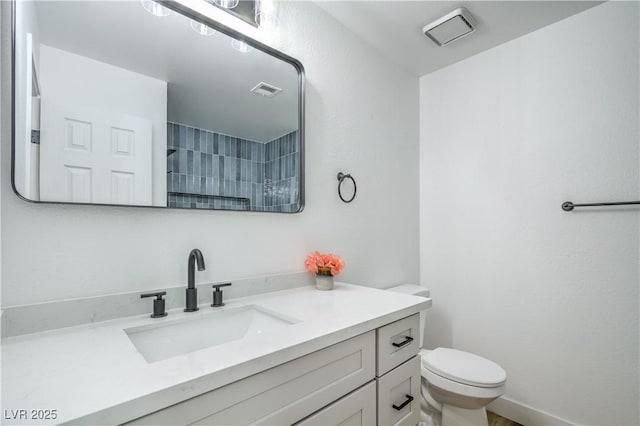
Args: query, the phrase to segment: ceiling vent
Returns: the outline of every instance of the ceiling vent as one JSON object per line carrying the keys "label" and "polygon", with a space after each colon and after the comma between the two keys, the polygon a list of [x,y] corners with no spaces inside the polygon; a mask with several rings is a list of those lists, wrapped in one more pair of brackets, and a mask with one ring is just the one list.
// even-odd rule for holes
{"label": "ceiling vent", "polygon": [[261,82],[251,89],[250,92],[269,98],[273,97],[282,91],[282,89],[272,85],[262,82]]}
{"label": "ceiling vent", "polygon": [[474,32],[475,30],[474,23],[474,19],[470,13],[464,8],[458,8],[439,19],[423,27],[423,33],[439,46],[444,46]]}

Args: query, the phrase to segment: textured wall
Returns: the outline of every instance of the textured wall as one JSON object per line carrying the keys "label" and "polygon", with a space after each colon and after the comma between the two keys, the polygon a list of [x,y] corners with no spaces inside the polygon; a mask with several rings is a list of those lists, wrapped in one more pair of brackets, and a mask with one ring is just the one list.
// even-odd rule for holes
{"label": "textured wall", "polygon": [[[5,306],[25,303],[154,288],[182,283],[186,280],[187,258],[190,248],[199,247],[207,259],[207,270],[198,274],[198,282],[219,281],[277,273],[302,271],[304,258],[312,250],[332,251],[342,255],[348,265],[340,278],[345,281],[380,287],[418,279],[418,79],[392,64],[313,4],[308,2],[280,3],[279,32],[273,38],[275,45],[304,64],[307,78],[306,209],[296,215],[246,212],[163,210],[140,208],[41,205],[27,203],[17,198],[10,189],[9,98],[2,96],[2,301]],[[340,171],[351,173],[358,180],[358,198],[348,206],[338,199],[336,174]],[[10,93],[9,50],[2,49],[2,92]],[[10,27],[7,14],[8,2],[2,2],[2,42],[6,44]]]}
{"label": "textured wall", "polygon": [[421,282],[431,288],[435,306],[429,313],[427,346],[451,346],[483,355],[500,363],[509,374],[506,397],[577,424],[639,424],[639,320],[640,214],[638,209],[595,209],[564,213],[559,206],[566,200],[577,202],[636,199],[640,196],[639,63],[639,18],[637,2],[609,2],[421,78]]}

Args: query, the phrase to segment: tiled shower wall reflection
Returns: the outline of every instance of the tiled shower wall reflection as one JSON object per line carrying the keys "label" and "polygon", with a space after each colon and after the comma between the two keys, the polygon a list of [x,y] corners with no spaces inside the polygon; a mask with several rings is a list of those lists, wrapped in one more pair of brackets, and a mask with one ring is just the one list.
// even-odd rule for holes
{"label": "tiled shower wall reflection", "polygon": [[265,207],[270,211],[293,212],[297,210],[297,205],[299,182],[297,174],[299,157],[298,152],[298,142],[297,131],[295,131],[272,141],[264,145],[265,152],[264,199]]}
{"label": "tiled shower wall reflection", "polygon": [[298,161],[298,139],[296,131],[265,144],[169,122],[168,127],[168,154],[167,176],[168,206],[172,207],[293,212],[297,210],[297,199],[299,180],[296,173]]}

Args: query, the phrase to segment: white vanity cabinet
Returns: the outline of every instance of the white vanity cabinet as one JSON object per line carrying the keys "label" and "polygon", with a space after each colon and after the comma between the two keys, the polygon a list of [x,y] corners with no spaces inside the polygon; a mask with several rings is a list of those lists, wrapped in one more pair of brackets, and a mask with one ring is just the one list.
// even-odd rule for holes
{"label": "white vanity cabinet", "polygon": [[420,335],[419,313],[376,329],[377,331],[377,424],[387,426],[414,426],[419,422],[420,414],[420,384],[421,378],[419,349]]}
{"label": "white vanity cabinet", "polygon": [[[238,425],[242,424],[293,425],[417,425],[419,417],[419,392],[420,370],[417,346],[419,325],[417,314],[296,359],[127,423],[131,425]],[[414,400],[406,402],[410,396]]]}
{"label": "white vanity cabinet", "polygon": [[414,357],[377,379],[378,391],[377,409],[378,417],[378,424],[383,425],[414,426],[419,422],[420,412],[420,357],[416,354]]}
{"label": "white vanity cabinet", "polygon": [[283,425],[295,423],[375,378],[375,332],[371,331],[214,390],[138,419],[128,424],[135,425],[228,425],[251,424]]}
{"label": "white vanity cabinet", "polygon": [[331,425],[350,426],[357,426],[374,425],[377,423],[376,418],[376,381],[371,381],[370,383],[343,397],[342,398],[298,423],[294,426],[327,426]]}
{"label": "white vanity cabinet", "polygon": [[[337,282],[332,292],[319,291],[313,286],[303,286],[228,300],[224,308],[210,311],[202,309],[196,313],[185,313],[180,309],[172,310],[167,318],[153,319],[144,314],[93,324],[87,324],[2,339],[2,370],[11,374],[2,374],[2,411],[44,406],[57,410],[57,418],[41,422],[41,426],[54,426],[58,424],[221,425],[254,424],[285,425],[417,425],[419,416],[419,312],[431,306],[431,299]],[[176,343],[184,352],[155,362],[148,361],[131,338],[131,330],[155,329],[183,323],[196,341],[202,333],[218,333],[227,327],[219,315],[248,310],[269,312],[290,322],[285,327],[195,350]],[[211,323],[210,330],[195,331],[197,320]],[[7,425],[25,424],[19,420],[4,419]],[[42,318],[49,318],[51,310],[43,308]],[[28,316],[33,312],[28,309],[19,315]],[[65,391],[60,393],[60,383],[65,383]]]}

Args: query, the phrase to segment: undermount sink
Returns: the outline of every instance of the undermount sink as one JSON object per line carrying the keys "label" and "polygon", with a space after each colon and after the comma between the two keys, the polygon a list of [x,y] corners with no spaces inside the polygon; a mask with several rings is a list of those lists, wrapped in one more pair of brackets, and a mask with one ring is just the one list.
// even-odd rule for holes
{"label": "undermount sink", "polygon": [[198,315],[193,318],[185,318],[173,321],[163,321],[159,323],[125,329],[126,334],[147,362],[151,363],[210,347],[280,329],[299,322],[299,321],[255,305],[249,305],[238,308]]}

